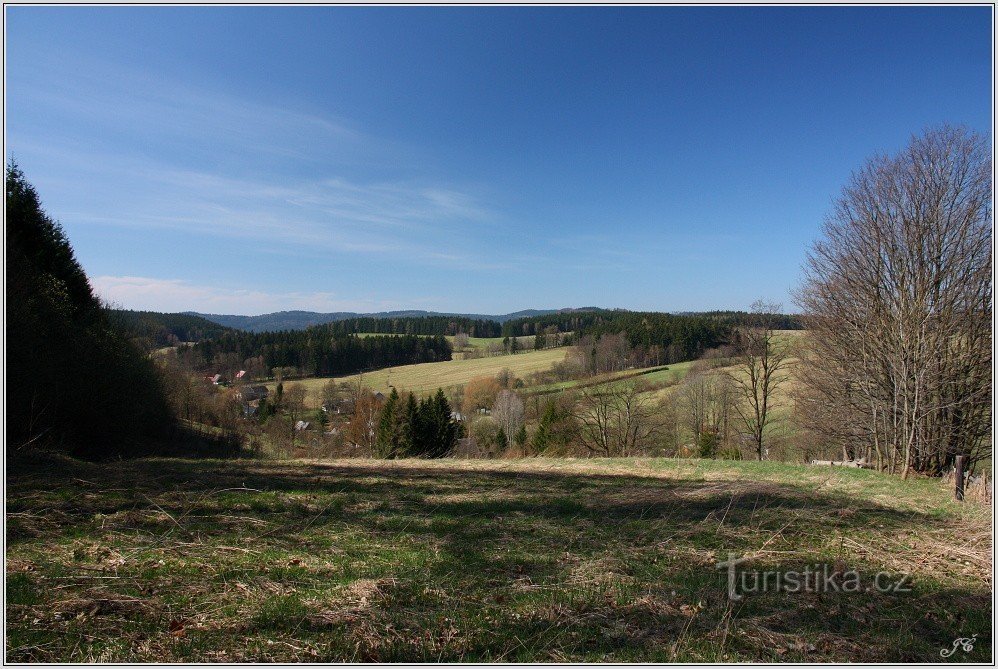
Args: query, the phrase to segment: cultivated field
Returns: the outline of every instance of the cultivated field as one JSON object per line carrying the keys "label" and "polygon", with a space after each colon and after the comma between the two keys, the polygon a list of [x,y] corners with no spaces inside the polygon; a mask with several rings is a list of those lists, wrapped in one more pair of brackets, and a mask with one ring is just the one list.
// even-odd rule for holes
{"label": "cultivated field", "polygon": [[[192,461],[157,459],[95,465],[56,459],[10,469],[7,492],[7,661],[204,662],[261,661],[774,661],[933,662],[958,638],[976,636],[973,652],[958,651],[950,660],[986,662],[991,660],[991,512],[977,503],[956,504],[939,480],[901,480],[869,471],[694,460],[348,461]],[[726,576],[716,565],[731,553],[748,557],[741,570],[801,570],[810,565],[829,565],[834,583],[854,568],[867,586],[883,570],[895,584],[909,572],[912,592],[767,592],[729,601]]]}
{"label": "cultivated field", "polygon": [[[485,350],[490,344],[497,343],[501,344],[504,337],[495,337],[491,338],[479,337],[468,337],[468,348]],[[516,337],[521,350],[532,350],[534,345],[534,337]],[[454,336],[446,336],[449,342],[454,343]]]}
{"label": "cultivated field", "polygon": [[[344,377],[337,377],[338,381],[352,382],[361,379],[366,386],[375,391],[388,392],[392,385],[400,391],[408,390],[420,394],[433,393],[436,389],[465,384],[474,377],[486,375],[493,376],[503,369],[508,368],[519,378],[535,372],[550,369],[554,364],[563,360],[567,352],[567,347],[538,351],[529,351],[517,354],[464,360],[456,360],[400,366]],[[292,382],[303,383],[308,389],[307,403],[311,406],[318,406],[321,400],[321,389],[328,382],[329,378],[313,378]],[[268,385],[272,391],[276,384],[272,383]]]}
{"label": "cultivated field", "polygon": [[625,370],[618,372],[530,387],[525,389],[525,393],[532,394],[537,393],[544,394],[594,385],[608,381],[634,381],[651,385],[676,383],[681,380],[688,372],[693,362],[689,361],[675,364]]}

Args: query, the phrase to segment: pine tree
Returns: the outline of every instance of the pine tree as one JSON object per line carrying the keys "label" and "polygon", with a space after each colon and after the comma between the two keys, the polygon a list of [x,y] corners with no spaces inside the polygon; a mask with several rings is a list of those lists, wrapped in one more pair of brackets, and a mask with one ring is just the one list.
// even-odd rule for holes
{"label": "pine tree", "polygon": [[400,401],[398,391],[394,387],[383,407],[377,431],[375,447],[375,456],[382,458],[395,458],[398,441],[396,425],[397,412]]}
{"label": "pine tree", "polygon": [[522,425],[517,433],[514,438],[515,443],[522,448],[526,443],[528,439],[528,436],[525,425]]}
{"label": "pine tree", "polygon": [[418,441],[421,437],[420,432],[419,407],[414,394],[409,392],[405,403],[401,408],[398,422],[400,427],[399,434],[399,441],[395,457],[411,457],[420,455]]}
{"label": "pine tree", "polygon": [[548,450],[562,448],[568,443],[563,430],[558,427],[569,415],[567,411],[559,408],[556,402],[549,400],[546,405],[539,421],[538,427],[533,436],[533,448],[536,453],[543,453]]}
{"label": "pine tree", "polygon": [[425,455],[430,458],[443,457],[451,453],[456,443],[458,427],[451,417],[451,407],[442,389],[438,388],[437,392],[431,400],[427,400],[429,419],[429,443]]}
{"label": "pine tree", "polygon": [[539,453],[543,453],[550,443],[551,437],[550,430],[553,423],[556,419],[556,410],[553,402],[548,402],[542,415],[535,433],[533,443],[535,451]]}

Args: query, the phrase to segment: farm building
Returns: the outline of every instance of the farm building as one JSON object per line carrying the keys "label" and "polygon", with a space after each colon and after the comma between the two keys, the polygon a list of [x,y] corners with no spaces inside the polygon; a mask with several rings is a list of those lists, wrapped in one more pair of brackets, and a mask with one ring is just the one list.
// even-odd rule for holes
{"label": "farm building", "polygon": [[255,386],[245,386],[239,390],[238,395],[241,400],[245,402],[250,402],[267,398],[269,393],[268,389],[262,385],[257,385]]}

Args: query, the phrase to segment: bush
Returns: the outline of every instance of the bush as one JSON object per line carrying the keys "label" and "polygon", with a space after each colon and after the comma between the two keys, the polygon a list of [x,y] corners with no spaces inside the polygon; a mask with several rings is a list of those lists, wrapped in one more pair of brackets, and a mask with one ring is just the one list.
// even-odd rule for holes
{"label": "bush", "polygon": [[496,457],[506,448],[506,439],[500,427],[492,417],[486,416],[477,419],[471,425],[469,431],[470,438],[474,441],[474,451],[478,453],[480,457]]}
{"label": "bush", "polygon": [[700,434],[697,442],[698,454],[700,458],[713,458],[717,455],[718,443],[718,436],[714,433],[709,431],[705,431]]}

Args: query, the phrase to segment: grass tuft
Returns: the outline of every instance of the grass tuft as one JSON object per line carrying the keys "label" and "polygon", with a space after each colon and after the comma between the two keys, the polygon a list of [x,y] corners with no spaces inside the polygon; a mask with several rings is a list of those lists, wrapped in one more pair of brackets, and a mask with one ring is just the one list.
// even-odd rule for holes
{"label": "grass tuft", "polygon": [[[991,660],[991,513],[985,506],[952,502],[949,490],[936,480],[903,481],[870,471],[803,467],[772,463],[647,459],[483,461],[200,461],[153,459],[101,464],[65,462],[13,471],[8,482],[7,601],[7,661],[86,662],[385,661],[932,662],[959,637],[978,636],[973,652],[955,654],[951,661]],[[788,571],[820,563],[857,571],[867,580],[878,572],[911,575],[911,593],[760,593],[729,601],[725,575],[715,566],[731,552],[747,558],[744,569]]]}

